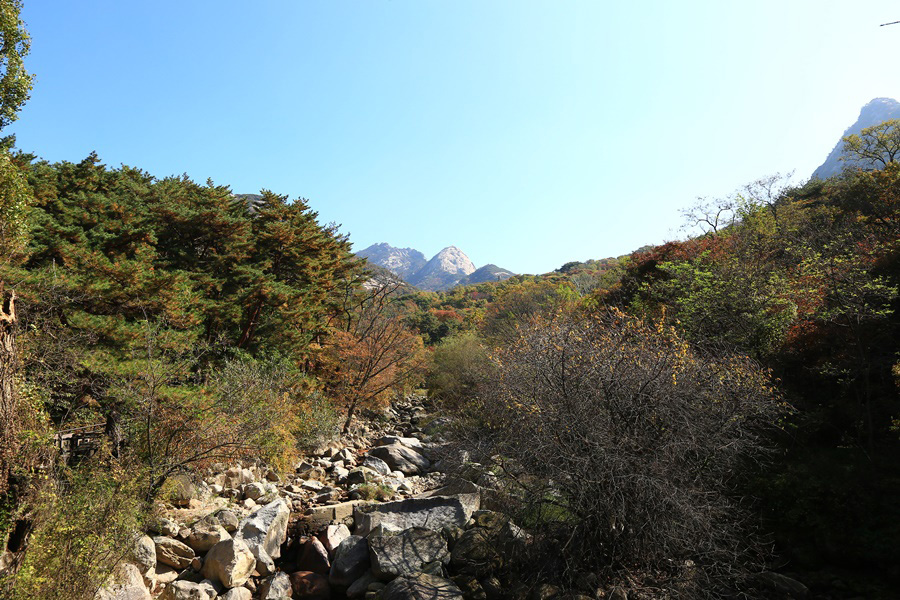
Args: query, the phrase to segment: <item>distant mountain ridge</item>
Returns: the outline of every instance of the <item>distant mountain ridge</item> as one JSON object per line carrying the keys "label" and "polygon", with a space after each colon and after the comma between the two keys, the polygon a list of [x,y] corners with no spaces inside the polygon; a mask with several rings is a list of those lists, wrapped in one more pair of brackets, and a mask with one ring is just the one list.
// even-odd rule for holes
{"label": "distant mountain ridge", "polygon": [[847,128],[824,162],[812,173],[812,178],[825,179],[840,174],[845,167],[853,164],[852,162],[842,161],[841,157],[843,148],[843,138],[853,134],[859,134],[862,129],[881,123],[886,120],[900,118],[900,102],[891,98],[876,98],[863,106],[857,120],[854,124]]}
{"label": "distant mountain ridge", "polygon": [[376,243],[356,253],[360,258],[365,258],[372,264],[388,269],[410,284],[424,290],[437,291],[449,289],[459,284],[471,284],[511,277],[514,273],[491,264],[477,269],[468,256],[455,246],[446,247],[429,260],[420,252],[411,248],[397,248],[385,243]]}

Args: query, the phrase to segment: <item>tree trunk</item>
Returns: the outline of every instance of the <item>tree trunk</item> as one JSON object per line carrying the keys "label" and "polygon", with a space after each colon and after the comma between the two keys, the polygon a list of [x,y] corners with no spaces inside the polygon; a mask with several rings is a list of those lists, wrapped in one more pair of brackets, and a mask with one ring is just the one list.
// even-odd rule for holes
{"label": "tree trunk", "polygon": [[8,487],[10,471],[17,455],[17,445],[19,430],[18,400],[15,385],[15,378],[19,365],[19,358],[16,346],[16,334],[15,291],[7,297],[3,296],[3,304],[0,310],[0,496],[6,493]]}
{"label": "tree trunk", "polygon": [[354,414],[356,407],[357,403],[356,399],[350,403],[348,408],[347,417],[342,429],[342,434],[350,433],[349,432]]}

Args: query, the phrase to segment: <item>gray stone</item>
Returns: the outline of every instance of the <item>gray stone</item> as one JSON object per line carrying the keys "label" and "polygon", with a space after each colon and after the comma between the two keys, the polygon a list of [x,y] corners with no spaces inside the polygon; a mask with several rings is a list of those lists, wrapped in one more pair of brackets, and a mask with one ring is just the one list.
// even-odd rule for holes
{"label": "gray stone", "polygon": [[387,463],[383,460],[374,456],[369,455],[364,458],[361,463],[361,466],[366,467],[382,475],[389,475],[392,470]]}
{"label": "gray stone", "polygon": [[289,600],[292,595],[292,587],[290,578],[285,572],[277,572],[263,581],[260,587],[260,600]]}
{"label": "gray stone", "polygon": [[387,580],[420,572],[424,564],[438,561],[445,564],[449,562],[450,556],[446,541],[439,532],[422,528],[411,528],[391,537],[369,537],[369,546],[372,573],[380,579]]}
{"label": "gray stone", "polygon": [[149,531],[168,537],[175,537],[177,534],[180,528],[177,523],[169,519],[163,518],[158,518],[150,521],[148,528]]}
{"label": "gray stone", "polygon": [[132,559],[138,567],[141,573],[146,573],[157,566],[156,547],[151,536],[143,535],[136,538],[132,550]]}
{"label": "gray stone", "polygon": [[208,581],[197,583],[185,580],[177,580],[168,585],[162,595],[160,600],[213,600],[218,596],[215,587]]}
{"label": "gray stone", "polygon": [[232,510],[223,510],[216,515],[220,523],[229,534],[236,531],[240,523],[238,516]]}
{"label": "gray stone", "polygon": [[369,585],[378,581],[374,574],[369,570],[350,585],[346,592],[346,596],[349,598],[363,598],[368,590]]}
{"label": "gray stone", "polygon": [[382,460],[387,463],[391,470],[398,470],[402,472],[406,475],[413,475],[421,472],[425,472],[430,466],[430,462],[424,456],[408,447],[398,443],[373,448],[369,452],[369,456],[373,456]]}
{"label": "gray stone", "polygon": [[411,498],[403,500],[377,504],[370,504],[358,507],[354,514],[357,535],[367,535],[380,525],[383,531],[400,531],[414,527],[424,527],[435,530],[450,526],[463,527],[470,518],[472,505],[457,497],[436,496],[425,498]]}
{"label": "gray stone", "polygon": [[329,577],[329,582],[333,585],[347,588],[370,568],[368,544],[365,538],[353,535],[343,540],[336,550]]}
{"label": "gray stone", "polygon": [[189,566],[195,555],[194,550],[182,542],[166,536],[157,536],[152,539],[155,545],[157,562],[179,569]]}
{"label": "gray stone", "polygon": [[390,445],[396,443],[398,443],[413,449],[418,450],[422,449],[422,442],[418,438],[412,437],[388,436],[384,436],[375,441],[375,445],[378,446]]}
{"label": "gray stone", "polygon": [[227,589],[243,585],[250,577],[256,565],[256,558],[243,540],[237,539],[230,539],[218,543],[207,553],[201,572],[204,577],[221,582]]}
{"label": "gray stone", "polygon": [[115,570],[113,575],[95,596],[95,600],[151,600],[151,595],[144,582],[138,567],[129,563],[124,563]]}
{"label": "gray stone", "polygon": [[256,482],[244,485],[243,492],[245,497],[255,501],[256,500],[264,496],[266,492],[265,486],[262,483]]}
{"label": "gray stone", "polygon": [[231,536],[221,524],[214,517],[201,520],[193,525],[192,531],[185,541],[187,545],[191,547],[196,553],[204,553],[208,551],[215,545],[220,542],[231,538]]}
{"label": "gray stone", "polygon": [[332,558],[336,549],[342,541],[351,535],[348,527],[342,523],[337,525],[328,525],[319,535],[319,539],[328,553],[329,558]]}
{"label": "gray stone", "polygon": [[461,590],[450,580],[440,577],[423,573],[407,577],[399,577],[386,586],[381,593],[382,600],[464,600]]}
{"label": "gray stone", "polygon": [[167,483],[171,490],[171,502],[176,506],[189,506],[190,500],[196,497],[197,491],[191,476],[187,473],[177,473],[168,478]]}
{"label": "gray stone", "polygon": [[244,587],[237,587],[229,590],[224,594],[220,596],[220,600],[252,600],[252,592],[248,589]]}
{"label": "gray stone", "polygon": [[365,501],[355,500],[327,506],[314,507],[307,510],[304,518],[308,523],[310,530],[316,530],[322,526],[334,522],[352,525],[354,516],[354,508],[367,504]]}
{"label": "gray stone", "polygon": [[274,560],[281,556],[281,546],[286,538],[290,509],[285,501],[279,498],[256,511],[243,520],[235,537],[244,541],[257,560],[257,567],[263,575],[274,572]]}

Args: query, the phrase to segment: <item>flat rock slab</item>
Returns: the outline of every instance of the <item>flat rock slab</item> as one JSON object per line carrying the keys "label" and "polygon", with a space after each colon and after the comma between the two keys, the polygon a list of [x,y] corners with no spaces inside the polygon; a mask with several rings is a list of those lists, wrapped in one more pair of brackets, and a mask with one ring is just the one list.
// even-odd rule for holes
{"label": "flat rock slab", "polygon": [[355,534],[365,536],[380,526],[381,532],[397,532],[416,527],[421,527],[438,531],[447,526],[463,527],[471,516],[471,503],[452,496],[436,496],[424,498],[412,498],[398,501],[360,506],[354,513],[354,520],[356,524]]}
{"label": "flat rock slab", "polygon": [[194,550],[182,542],[166,536],[157,536],[152,539],[155,545],[157,562],[178,569],[182,569],[189,566],[195,555]]}
{"label": "flat rock slab", "polygon": [[303,520],[307,522],[311,530],[315,531],[323,526],[328,525],[334,522],[343,523],[348,526],[353,524],[354,511],[356,507],[367,504],[366,501],[355,500],[332,505],[313,507],[307,510],[307,513],[303,516]]}
{"label": "flat rock slab", "polygon": [[463,600],[462,592],[457,585],[450,580],[436,576],[422,573],[409,577],[399,577],[390,583],[382,592],[382,600]]}
{"label": "flat rock slab", "polygon": [[439,561],[445,564],[449,563],[450,555],[446,541],[439,532],[422,528],[412,528],[394,536],[369,538],[369,549],[372,573],[379,579],[387,581],[398,576],[406,576],[421,572],[424,564]]}
{"label": "flat rock slab", "polygon": [[400,443],[391,444],[374,448],[369,451],[368,455],[373,456],[382,460],[389,466],[392,471],[396,470],[404,473],[404,475],[414,475],[427,470],[430,466],[430,461],[418,452]]}

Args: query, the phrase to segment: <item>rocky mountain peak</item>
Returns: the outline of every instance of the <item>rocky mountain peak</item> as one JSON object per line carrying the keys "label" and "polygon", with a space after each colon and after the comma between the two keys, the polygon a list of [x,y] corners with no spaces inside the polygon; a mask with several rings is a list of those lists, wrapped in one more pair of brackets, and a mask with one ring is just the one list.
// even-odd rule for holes
{"label": "rocky mountain peak", "polygon": [[450,246],[443,249],[431,259],[426,267],[430,265],[433,268],[437,267],[446,272],[455,274],[468,275],[476,270],[474,265],[467,255],[455,246]]}
{"label": "rocky mountain peak", "polygon": [[857,121],[845,130],[843,134],[822,165],[817,168],[812,175],[813,178],[825,179],[840,173],[849,163],[841,160],[843,148],[843,137],[855,134],[859,134],[862,129],[881,123],[886,120],[900,118],[900,102],[894,99],[881,97],[872,100],[862,107]]}
{"label": "rocky mountain peak", "polygon": [[[462,282],[474,283],[504,279],[513,274],[492,264],[482,267],[483,273],[479,273],[474,264],[464,252],[457,247],[452,245],[443,249],[427,262],[422,252],[409,248],[396,248],[386,243],[377,243],[357,253],[357,256],[365,258],[371,263],[387,269],[400,277],[405,281],[421,289],[433,291],[446,290]],[[477,277],[470,278],[475,273]]]}

